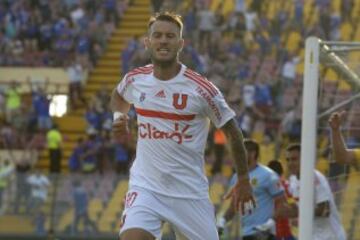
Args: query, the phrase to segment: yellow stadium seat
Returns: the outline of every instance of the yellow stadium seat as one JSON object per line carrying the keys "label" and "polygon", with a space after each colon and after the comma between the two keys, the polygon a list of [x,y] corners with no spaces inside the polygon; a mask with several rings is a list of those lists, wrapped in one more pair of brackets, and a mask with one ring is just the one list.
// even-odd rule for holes
{"label": "yellow stadium seat", "polygon": [[125,196],[126,193],[128,189],[128,182],[127,180],[123,180],[119,182],[115,190],[113,195],[115,196],[113,197],[120,198],[122,200]]}
{"label": "yellow stadium seat", "polygon": [[223,2],[224,6],[223,4],[223,10],[222,12],[224,16],[228,16],[231,12],[233,12],[235,7],[234,2],[233,0],[224,0]]}
{"label": "yellow stadium seat", "polygon": [[215,12],[219,7],[222,1],[223,0],[212,0],[210,6],[211,11]]}
{"label": "yellow stadium seat", "polygon": [[334,81],[338,79],[338,75],[337,74],[333,69],[329,68],[326,70],[325,77],[325,79],[332,81],[333,79]]}
{"label": "yellow stadium seat", "polygon": [[264,133],[261,131],[254,131],[251,136],[251,138],[257,141],[258,142],[262,142],[264,138]]}
{"label": "yellow stadium seat", "polygon": [[352,90],[351,89],[351,85],[350,87],[349,83],[344,80],[341,80],[339,83],[339,87],[338,85],[339,90],[344,91]]}
{"label": "yellow stadium seat", "polygon": [[222,175],[228,178],[233,175],[232,167],[228,165],[223,165],[222,168]]}
{"label": "yellow stadium seat", "polygon": [[211,164],[207,164],[209,163],[205,164],[205,172],[206,176],[209,176],[207,177],[211,176],[211,168],[212,168]]}
{"label": "yellow stadium seat", "polygon": [[353,218],[355,213],[354,209],[357,205],[358,194],[359,190],[360,174],[359,172],[355,172],[353,171],[348,175],[347,186],[347,187],[342,195],[342,199],[340,207],[340,211],[342,216],[342,222],[344,226],[345,229],[349,229],[351,225],[351,222]]}
{"label": "yellow stadium seat", "polygon": [[276,9],[276,1],[270,1],[268,5],[267,14],[267,18],[270,20],[274,19],[274,16],[275,18],[277,12]]}
{"label": "yellow stadium seat", "polygon": [[340,31],[340,37],[341,35],[340,39],[343,41],[347,41],[351,40],[351,35],[353,31],[353,28],[349,22],[345,22],[341,24]]}
{"label": "yellow stadium seat", "polygon": [[222,197],[224,193],[224,186],[221,184],[217,182],[214,182],[210,187],[209,192],[210,198],[212,202],[212,203],[216,205],[221,203]]}
{"label": "yellow stadium seat", "polygon": [[341,11],[341,0],[332,0],[331,3],[331,7],[332,5],[333,12],[338,13],[342,12]]}
{"label": "yellow stadium seat", "polygon": [[299,43],[301,42],[302,38],[302,37],[299,32],[295,31],[292,31],[289,35],[287,42],[286,47],[289,51],[290,52],[295,52],[299,47]]}
{"label": "yellow stadium seat", "polygon": [[58,226],[58,230],[63,231],[65,230],[68,225],[72,224],[74,215],[74,210],[73,208],[69,208],[60,218],[60,220]]}
{"label": "yellow stadium seat", "polygon": [[354,226],[355,230],[354,228],[354,239],[360,239],[360,217],[358,214],[355,225]]}
{"label": "yellow stadium seat", "polygon": [[0,218],[0,232],[3,233],[7,233],[11,232],[19,234],[26,234],[33,233],[34,231],[34,227],[31,221],[31,218],[21,216],[17,215],[2,215]]}
{"label": "yellow stadium seat", "polygon": [[296,69],[296,73],[299,74],[303,74],[304,72],[304,63],[305,62],[301,61],[297,64]]}
{"label": "yellow stadium seat", "polygon": [[[354,63],[354,67],[357,67],[360,61],[360,52],[358,51],[352,51],[354,52],[350,52],[348,56],[348,60],[349,64]],[[360,41],[360,27],[359,25],[357,32],[359,35],[359,39],[358,37],[357,41]]]}
{"label": "yellow stadium seat", "polygon": [[312,11],[312,1],[308,0],[309,1],[304,1],[304,19],[308,19]]}
{"label": "yellow stadium seat", "polygon": [[104,232],[111,232],[112,230],[112,228],[111,223],[105,222],[103,222],[99,224],[98,227],[99,231]]}
{"label": "yellow stadium seat", "polygon": [[96,220],[99,213],[103,208],[103,204],[101,199],[95,198],[96,199],[92,199],[89,204],[89,217],[93,220],[95,221]]}
{"label": "yellow stadium seat", "polygon": [[327,173],[329,169],[329,164],[327,159],[325,158],[321,158],[317,161],[316,165],[316,169],[317,169],[325,175],[327,175]]}
{"label": "yellow stadium seat", "polygon": [[274,143],[271,143],[267,144],[262,144],[260,148],[260,163],[266,165],[272,160],[274,160],[275,154],[275,145]]}
{"label": "yellow stadium seat", "polygon": [[354,5],[352,9],[351,15],[353,19],[356,19],[358,17],[360,6],[360,1],[356,0],[358,1],[354,1]]}

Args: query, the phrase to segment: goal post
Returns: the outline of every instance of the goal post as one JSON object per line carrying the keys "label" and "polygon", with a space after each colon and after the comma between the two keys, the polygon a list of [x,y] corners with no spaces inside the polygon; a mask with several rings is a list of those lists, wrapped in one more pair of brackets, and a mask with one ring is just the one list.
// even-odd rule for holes
{"label": "goal post", "polygon": [[301,157],[300,180],[299,216],[299,240],[312,239],[312,235],[314,207],[313,199],[314,193],[313,182],[314,184],[314,172],[313,170],[315,166],[316,156],[316,149],[317,109],[318,84],[320,43],[319,38],[311,37],[306,40],[305,51],[304,79],[303,94],[302,128],[301,131]]}
{"label": "goal post", "polygon": [[[349,52],[358,51],[360,56],[360,42],[335,42],[323,41],[315,37],[310,37],[306,39],[305,48],[305,60],[304,69],[302,121],[301,136],[301,157],[300,190],[299,213],[299,240],[305,240],[312,239],[314,220],[314,171],[317,158],[317,137],[320,118],[327,116],[331,113],[347,105],[360,97],[358,90],[360,89],[360,74],[345,62],[340,54]],[[351,86],[351,91],[357,93],[347,99],[337,102],[332,105],[326,111],[319,112],[319,91],[321,78],[320,69],[323,62],[326,62],[330,68]],[[358,61],[358,67],[360,64]]]}

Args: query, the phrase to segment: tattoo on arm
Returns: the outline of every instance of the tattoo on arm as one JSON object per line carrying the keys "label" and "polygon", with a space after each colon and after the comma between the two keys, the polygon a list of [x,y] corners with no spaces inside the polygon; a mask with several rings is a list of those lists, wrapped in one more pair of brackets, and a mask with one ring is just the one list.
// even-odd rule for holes
{"label": "tattoo on arm", "polygon": [[222,129],[228,138],[230,142],[233,156],[236,167],[236,169],[238,176],[242,176],[246,175],[247,177],[248,171],[247,154],[243,141],[243,135],[241,131],[237,126],[236,122],[234,119],[230,119],[222,128]]}

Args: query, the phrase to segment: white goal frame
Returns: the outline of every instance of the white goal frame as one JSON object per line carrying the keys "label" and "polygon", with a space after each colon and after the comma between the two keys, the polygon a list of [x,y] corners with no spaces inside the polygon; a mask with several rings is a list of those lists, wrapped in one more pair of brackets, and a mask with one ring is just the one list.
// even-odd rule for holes
{"label": "white goal frame", "polygon": [[360,97],[360,94],[357,94],[350,99],[336,105],[325,112],[318,115],[318,105],[319,71],[320,68],[319,64],[322,58],[332,64],[335,71],[344,76],[348,82],[353,88],[360,89],[360,77],[345,64],[340,57],[336,56],[336,52],[343,51],[360,50],[360,42],[345,42],[323,41],[315,37],[310,37],[306,38],[305,53],[304,80],[303,89],[303,101],[301,139],[301,148],[300,191],[299,214],[299,240],[307,240],[312,239],[314,210],[314,171],[316,159],[317,133],[317,124],[319,117],[325,116],[338,109],[356,98]]}

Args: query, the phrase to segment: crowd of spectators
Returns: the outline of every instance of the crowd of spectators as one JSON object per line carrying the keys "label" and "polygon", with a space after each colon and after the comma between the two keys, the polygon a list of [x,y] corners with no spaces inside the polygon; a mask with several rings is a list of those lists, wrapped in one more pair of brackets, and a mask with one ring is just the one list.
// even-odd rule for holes
{"label": "crowd of spectators", "polygon": [[79,60],[85,66],[90,68],[96,64],[98,58],[105,51],[107,40],[120,22],[124,12],[128,6],[128,0],[107,0],[103,1],[93,0],[69,0],[65,1],[59,0],[48,1],[36,0],[6,0],[0,2],[0,65],[5,66],[66,66],[68,59]]}
{"label": "crowd of spectators", "polygon": [[[352,0],[342,4],[340,13],[332,11],[330,0],[315,1],[313,8],[320,14],[317,21],[311,23],[305,18],[303,1],[297,0],[289,7],[279,8],[271,18],[267,11],[268,3],[254,0],[248,7],[244,0],[234,0],[235,9],[225,14],[221,0],[215,11],[210,9],[211,1],[198,0],[196,1],[153,1],[153,9],[158,8],[175,10],[181,14],[185,23],[184,36],[186,43],[181,55],[181,60],[189,67],[202,74],[219,87],[236,113],[239,125],[247,137],[257,137],[259,141],[280,143],[285,139],[298,140],[300,136],[301,122],[300,116],[301,102],[301,85],[302,73],[297,70],[297,65],[302,61],[304,44],[303,40],[291,48],[285,47],[291,32],[296,31],[302,34],[302,40],[311,35],[330,40],[339,40],[340,25],[345,21],[354,22],[349,13]],[[81,104],[86,107],[85,118],[87,125],[88,139],[80,139],[69,161],[70,170],[90,172],[97,168],[102,172],[111,159],[117,159],[114,164],[118,166],[119,172],[123,172],[122,164],[127,166],[135,148],[131,143],[124,147],[111,141],[112,114],[109,108],[109,87],[105,86],[90,99],[86,100],[83,95],[81,87],[84,70],[97,61],[94,52],[101,52],[105,48],[107,40],[130,2],[117,0],[97,1],[86,0],[62,1],[5,1],[0,4],[0,21],[2,30],[0,35],[1,51],[8,54],[1,54],[0,65],[31,65],[37,61],[27,62],[25,55],[29,53],[40,53],[41,59],[47,55],[55,53],[54,62],[45,61],[40,64],[65,66],[71,80],[70,89],[70,105],[75,109]],[[33,107],[29,110],[21,102],[15,81],[0,97],[0,103],[7,120],[12,119],[11,124],[6,120],[1,129],[2,147],[16,147],[26,142],[41,147],[41,132],[50,128],[52,124],[49,114],[49,99],[41,88],[33,89],[31,100]],[[143,45],[141,36],[129,37],[126,47],[121,53],[123,73],[142,65],[149,63],[149,57]],[[20,57],[9,49],[19,43],[23,49]],[[20,138],[15,135],[23,135],[24,129],[28,130],[28,138]],[[210,134],[209,146],[214,146],[214,135]],[[130,114],[133,120],[136,117],[133,110]],[[134,132],[137,124],[132,124]],[[287,1],[282,1],[285,7]]]}
{"label": "crowd of spectators", "polygon": [[[299,141],[301,132],[301,110],[302,72],[298,70],[298,64],[303,61],[304,49],[304,42],[307,36],[316,36],[322,39],[334,41],[340,40],[340,28],[342,23],[347,22],[354,25],[354,20],[350,14],[353,1],[342,1],[339,12],[333,10],[332,2],[328,0],[315,1],[312,7],[314,15],[319,14],[314,22],[310,17],[305,18],[304,1],[296,0],[290,3],[286,1],[280,1],[277,6],[282,6],[272,15],[268,14],[270,4],[263,1],[253,0],[248,6],[245,0],[234,0],[235,9],[224,14],[224,3],[220,0],[216,9],[209,9],[215,1],[198,0],[196,1],[185,1],[179,4],[165,4],[170,1],[163,1],[163,10],[174,9],[182,15],[184,22],[184,30],[185,45],[180,57],[184,64],[205,76],[218,87],[224,94],[231,106],[236,112],[239,125],[243,130],[246,137],[253,137],[261,143],[270,142],[275,143],[278,149],[288,141]],[[134,68],[149,63],[149,58],[139,35],[129,39],[126,49],[122,52],[122,72],[126,72]],[[292,32],[296,32],[302,37],[295,45],[288,47],[288,39]],[[212,172],[216,174],[220,162],[216,160]],[[210,135],[210,147],[215,139],[215,135]],[[279,151],[275,151],[274,158],[278,157]]]}
{"label": "crowd of spectators", "polygon": [[[304,44],[303,40],[296,46],[291,49],[285,47],[291,31],[296,31],[302,34],[302,40],[311,34],[327,40],[340,40],[340,26],[345,21],[354,23],[350,13],[352,0],[342,1],[341,13],[332,12],[330,0],[316,0],[313,7],[319,12],[318,20],[310,25],[304,17],[304,0],[293,0],[292,9],[279,9],[271,19],[267,13],[267,4],[259,0],[255,0],[247,7],[244,0],[234,0],[235,4],[233,11],[223,14],[221,1],[216,11],[210,10],[210,0],[189,1],[152,1],[155,9],[159,8],[176,10],[182,15],[185,25],[184,37],[186,42],[180,60],[189,67],[202,74],[219,87],[236,113],[236,118],[246,137],[256,138],[265,149],[270,143],[275,143],[279,148],[287,142],[300,140],[301,128],[301,85],[302,73],[296,70],[298,65],[302,60]],[[130,1],[122,0],[56,0],[52,1],[34,0],[0,1],[0,66],[61,66],[67,69],[70,80],[70,96],[71,108],[85,107],[86,137],[79,137],[68,161],[69,170],[73,173],[88,173],[112,171],[121,174],[128,174],[128,168],[135,155],[136,125],[136,115],[133,108],[130,112],[130,134],[114,141],[111,136],[112,114],[109,108],[110,90],[113,86],[105,86],[89,99],[84,98],[81,87],[85,71],[91,69],[105,49],[107,40],[119,22]],[[18,82],[14,81],[0,94],[0,149],[11,149],[41,150],[46,147],[47,134],[53,125],[49,110],[51,99],[46,93],[48,81],[40,87],[28,81],[32,93],[25,96],[20,94]],[[0,173],[15,172],[17,180],[13,213],[19,213],[21,208],[35,212],[36,232],[44,233],[45,215],[39,208],[47,199],[47,190],[55,182],[38,172],[32,172],[28,156],[15,163],[15,169],[8,169],[8,164],[1,165]],[[131,36],[126,47],[121,53],[121,72],[125,73],[132,69],[149,63],[149,58],[142,42],[142,36]],[[214,175],[220,172],[226,155],[226,138],[221,131],[211,129],[208,142],[207,161],[214,162],[210,173]],[[78,224],[81,219],[96,232],[96,228],[90,219],[87,212],[89,197],[84,192],[80,182],[75,182],[73,198],[75,211],[72,233],[78,232]],[[5,187],[0,186],[0,216],[2,193]],[[278,156],[267,156],[270,160]],[[285,5],[287,0],[280,0]]]}
{"label": "crowd of spectators", "polygon": [[[49,1],[35,0],[29,1],[23,0],[7,1],[0,1],[0,66],[62,67],[67,71],[70,80],[69,91],[69,101],[71,110],[79,107],[88,105],[82,91],[82,85],[87,71],[91,70],[105,49],[108,39],[120,22],[124,12],[132,1],[122,0],[85,0]],[[0,149],[23,149],[27,151],[42,150],[48,145],[47,133],[53,125],[50,110],[51,96],[47,94],[48,79],[44,84],[33,85],[29,78],[26,83],[20,83],[14,80],[7,86],[0,89]],[[31,94],[22,94],[19,87],[28,84]],[[109,129],[109,120],[104,128]],[[92,108],[94,104],[90,103],[88,109]],[[96,111],[104,112],[97,107]]]}

